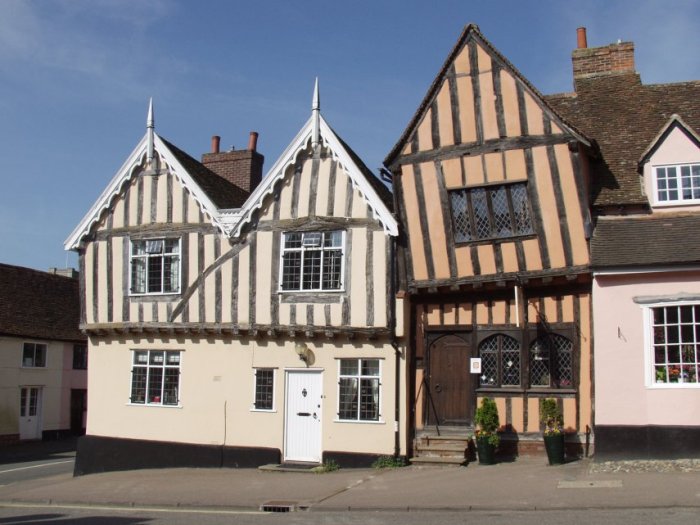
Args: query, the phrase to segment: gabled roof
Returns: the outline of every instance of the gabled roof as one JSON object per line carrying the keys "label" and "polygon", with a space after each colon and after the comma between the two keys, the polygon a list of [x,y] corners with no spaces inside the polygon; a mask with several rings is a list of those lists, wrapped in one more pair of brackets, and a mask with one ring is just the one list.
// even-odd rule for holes
{"label": "gabled roof", "polygon": [[678,129],[688,137],[696,146],[700,148],[700,136],[676,114],[673,114],[669,120],[643,153],[639,161],[640,168],[642,167],[663,143],[674,129]]}
{"label": "gabled roof", "polygon": [[41,271],[0,263],[0,335],[5,335],[42,340],[73,341],[83,341],[87,338],[79,331],[80,315],[80,307],[79,284],[77,279],[51,274]]}
{"label": "gabled roof", "polygon": [[299,153],[307,149],[317,138],[323,146],[328,148],[331,154],[339,163],[351,180],[353,188],[357,189],[373,212],[373,217],[381,223],[386,234],[394,236],[398,235],[398,225],[391,211],[391,199],[388,190],[376,178],[353,151],[339,138],[320,114],[318,103],[318,92],[316,87],[311,116],[267,173],[240,211],[239,219],[232,232],[232,236],[239,236],[243,227],[250,222],[254,211],[262,207],[265,197],[273,192],[275,187],[283,178],[288,167],[296,162]]}
{"label": "gabled roof", "polygon": [[700,263],[700,243],[687,241],[694,239],[700,229],[700,214],[680,214],[674,215],[665,213],[645,216],[600,217],[591,240],[591,254],[592,266],[597,269],[610,268],[628,268],[656,266],[674,266]]}
{"label": "gabled roof", "polygon": [[97,200],[64,243],[65,249],[77,249],[83,239],[100,219],[104,211],[110,208],[115,197],[119,195],[122,189],[136,174],[141,173],[148,154],[149,134],[152,138],[154,151],[160,158],[166,169],[177,178],[199,205],[203,213],[210,217],[211,223],[222,231],[227,230],[219,217],[218,209],[240,206],[245,198],[245,192],[220,177],[191,157],[156,134],[152,130],[148,130]]}
{"label": "gabled roof", "polygon": [[384,164],[389,167],[400,154],[402,147],[409,139],[420,123],[425,113],[437,95],[445,79],[450,67],[462,49],[471,40],[475,40],[490,52],[492,58],[501,64],[503,68],[509,70],[542,105],[554,116],[560,127],[569,132],[578,140],[589,147],[591,142],[578,130],[551,106],[547,102],[541,93],[521,74],[517,68],[488,41],[480,31],[476,24],[471,23],[466,26],[429,88],[426,94],[408,125],[385,159]]}
{"label": "gabled roof", "polygon": [[696,81],[669,84],[643,85],[638,73],[631,72],[623,74],[602,75],[576,79],[576,93],[547,96],[547,100],[561,114],[575,123],[586,135],[595,139],[600,151],[601,161],[591,163],[592,201],[593,206],[648,205],[648,200],[642,192],[639,177],[639,162],[674,113],[682,119],[686,128],[695,132],[700,129],[700,82]]}

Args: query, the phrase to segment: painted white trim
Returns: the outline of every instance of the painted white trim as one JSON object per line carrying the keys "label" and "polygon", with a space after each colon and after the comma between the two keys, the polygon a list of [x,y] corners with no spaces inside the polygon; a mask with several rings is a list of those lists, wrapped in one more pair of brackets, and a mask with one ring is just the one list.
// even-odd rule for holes
{"label": "painted white trim", "polygon": [[[176,237],[161,236],[157,236],[150,238],[141,238],[135,239],[128,237],[129,242],[128,279],[128,296],[133,297],[173,296],[179,296],[182,292],[182,262],[183,258],[182,245],[182,236],[176,236],[178,241],[178,276],[179,280],[178,285],[178,290],[174,292],[133,292],[132,280],[133,274],[132,268],[133,258],[133,241],[164,240],[162,241],[174,239]],[[161,275],[161,289],[163,282],[163,275]],[[160,270],[164,272],[164,264]],[[162,254],[164,258],[166,254]]]}
{"label": "painted white trim", "polygon": [[[382,378],[383,376],[384,358],[369,357],[336,357],[337,378],[336,399],[336,409],[334,422],[355,423],[364,423],[380,424],[385,422],[382,412],[382,407],[383,394],[382,389],[383,385]],[[359,397],[360,380],[363,378],[378,378],[378,398],[377,402],[378,420],[359,419],[360,404],[358,396],[358,419],[342,419],[339,417],[340,409],[340,382],[341,378],[352,378],[354,377],[358,379],[358,395]],[[361,360],[377,360],[379,367],[378,376],[363,376],[361,372]],[[358,371],[357,375],[341,375],[341,360],[353,360],[358,361]]]}
{"label": "painted white trim", "polygon": [[[75,250],[79,248],[82,240],[90,231],[94,224],[98,222],[103,212],[111,206],[113,200],[121,191],[124,184],[132,178],[145,161],[148,145],[148,132],[147,132],[121,166],[97,200],[69,236],[64,242],[64,250]],[[208,216],[212,224],[222,232],[227,233],[230,229],[229,223],[231,218],[235,213],[228,209],[224,221],[219,220],[219,213],[217,208],[202,189],[197,185],[192,177],[180,163],[161,138],[155,132],[153,136],[155,152],[159,154],[164,165],[166,172],[176,177],[183,187],[187,190],[197,203],[204,215]]]}
{"label": "painted white trim", "polygon": [[[307,232],[283,231],[280,236],[280,255],[278,263],[278,285],[277,294],[289,294],[320,293],[329,294],[346,292],[345,287],[346,278],[345,273],[348,266],[346,263],[346,245],[347,231],[343,229],[333,229],[326,232],[333,232],[338,231],[342,234],[341,248],[341,269],[340,276],[341,280],[339,289],[304,289],[288,290],[282,288],[283,278],[283,259],[285,252],[284,244],[285,242],[285,234],[290,233],[309,233]],[[325,233],[327,230],[316,230],[314,233],[318,232]],[[302,272],[301,277],[303,282],[304,275],[302,266]],[[300,253],[305,251],[303,245]],[[321,252],[325,248],[321,245]],[[289,251],[297,251],[294,249],[289,249]]]}
{"label": "painted white trim", "polygon": [[[351,157],[325,120],[322,115],[318,115],[321,136],[319,141],[329,148],[330,152],[350,178],[353,188],[358,189],[361,195],[373,212],[373,217],[381,223],[385,232],[389,235],[398,236],[398,224],[391,212],[381,200],[376,192],[357,165],[352,161]],[[236,237],[240,236],[243,226],[249,223],[254,211],[261,208],[265,196],[272,193],[276,185],[283,177],[288,167],[296,162],[298,155],[309,147],[313,138],[314,118],[313,114],[263,178],[262,182],[257,186],[241,209],[239,221],[231,231],[231,236]]]}
{"label": "painted white trim", "polygon": [[699,301],[685,301],[681,300],[679,301],[654,303],[639,305],[643,312],[643,326],[644,356],[644,383],[646,388],[651,390],[674,389],[700,389],[700,382],[696,383],[656,383],[654,364],[652,333],[652,309],[656,307],[685,306],[683,305],[700,305]]}
{"label": "painted white trim", "polygon": [[[276,383],[278,374],[277,373],[277,367],[271,367],[257,366],[251,368],[253,378],[252,387],[252,400],[250,412],[255,412],[272,413],[277,412],[277,408],[276,404],[277,398],[277,387]],[[272,393],[272,409],[260,409],[255,407],[255,403],[257,382],[257,370],[270,370],[273,372],[272,385],[273,390]]]}
{"label": "painted white trim", "polygon": [[[700,198],[682,199],[681,196],[683,189],[681,184],[682,178],[680,171],[683,166],[691,166],[691,171],[690,176],[693,177],[692,170],[692,166],[700,166],[700,162],[683,162],[677,163],[657,164],[650,166],[653,185],[653,193],[652,206],[663,208],[673,207],[692,206],[700,203]],[[657,170],[660,168],[677,168],[675,179],[677,183],[675,190],[668,189],[667,187],[665,191],[676,191],[680,198],[673,200],[667,200],[663,201],[659,200],[659,192]]]}

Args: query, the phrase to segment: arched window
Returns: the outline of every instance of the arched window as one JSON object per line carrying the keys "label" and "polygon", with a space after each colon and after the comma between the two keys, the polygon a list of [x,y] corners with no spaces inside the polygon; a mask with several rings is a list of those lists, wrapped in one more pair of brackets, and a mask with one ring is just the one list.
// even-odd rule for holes
{"label": "arched window", "polygon": [[547,334],[537,338],[530,346],[530,386],[537,387],[573,388],[573,342],[569,339],[557,334]]}
{"label": "arched window", "polygon": [[514,338],[504,334],[495,334],[482,341],[479,347],[479,354],[481,361],[482,373],[480,377],[480,387],[497,387],[520,386],[520,348],[520,343]]}

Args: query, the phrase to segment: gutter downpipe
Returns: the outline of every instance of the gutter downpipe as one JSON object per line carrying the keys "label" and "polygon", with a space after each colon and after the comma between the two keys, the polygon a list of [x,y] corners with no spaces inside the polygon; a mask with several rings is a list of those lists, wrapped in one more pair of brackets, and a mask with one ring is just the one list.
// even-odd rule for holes
{"label": "gutter downpipe", "polygon": [[397,288],[396,277],[395,248],[397,237],[390,237],[389,253],[390,267],[390,320],[391,342],[395,355],[395,392],[394,437],[394,457],[399,459],[400,453],[400,388],[401,374],[400,370],[401,352],[396,334],[396,298]]}

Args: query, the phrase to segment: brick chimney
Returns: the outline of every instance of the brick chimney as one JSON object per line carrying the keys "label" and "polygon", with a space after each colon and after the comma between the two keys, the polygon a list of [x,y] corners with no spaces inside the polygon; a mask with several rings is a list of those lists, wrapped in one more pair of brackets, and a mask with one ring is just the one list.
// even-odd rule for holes
{"label": "brick chimney", "polygon": [[247,150],[238,150],[232,149],[226,152],[219,152],[220,136],[212,136],[212,151],[202,155],[202,163],[216,174],[248,192],[252,192],[261,181],[264,156],[256,152],[258,132],[251,131]]}
{"label": "brick chimney", "polygon": [[635,73],[634,56],[634,44],[630,42],[620,42],[601,47],[591,48],[587,47],[586,29],[582,27],[577,29],[577,38],[578,48],[573,51],[572,56],[574,83],[579,79],[605,75]]}

